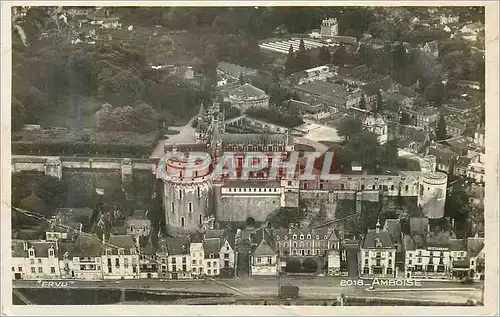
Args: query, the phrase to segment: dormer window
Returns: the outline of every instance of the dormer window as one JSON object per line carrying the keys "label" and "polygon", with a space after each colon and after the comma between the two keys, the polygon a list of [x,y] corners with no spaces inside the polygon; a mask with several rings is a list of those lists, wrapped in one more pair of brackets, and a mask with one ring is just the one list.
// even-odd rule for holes
{"label": "dormer window", "polygon": [[124,249],[120,248],[118,250],[118,255],[123,255],[124,253]]}
{"label": "dormer window", "polygon": [[29,255],[30,257],[34,257],[35,256],[34,251],[32,248],[30,251],[29,249]]}
{"label": "dormer window", "polygon": [[294,241],[295,240],[297,239],[297,235],[295,233],[293,236]]}
{"label": "dormer window", "polygon": [[382,246],[382,244],[379,238],[376,238],[375,241],[375,247],[377,248],[381,248]]}
{"label": "dormer window", "polygon": [[327,235],[325,235],[324,238],[325,241],[327,239]]}
{"label": "dormer window", "polygon": [[276,239],[279,240],[280,240],[280,236],[277,236]]}
{"label": "dormer window", "polygon": [[307,239],[311,239],[311,235],[309,233],[307,236]]}
{"label": "dormer window", "polygon": [[214,258],[214,254],[212,253],[210,253],[209,258],[212,259]]}
{"label": "dormer window", "polygon": [[319,235],[316,235],[316,240],[319,240],[320,239]]}
{"label": "dormer window", "polygon": [[300,236],[301,241],[302,240],[304,239],[304,235],[302,233]]}
{"label": "dormer window", "polygon": [[288,240],[288,237],[286,236],[285,235],[284,240]]}
{"label": "dormer window", "polygon": [[48,254],[49,252],[49,257],[53,257],[54,255],[54,251],[51,247],[51,249],[49,249]]}

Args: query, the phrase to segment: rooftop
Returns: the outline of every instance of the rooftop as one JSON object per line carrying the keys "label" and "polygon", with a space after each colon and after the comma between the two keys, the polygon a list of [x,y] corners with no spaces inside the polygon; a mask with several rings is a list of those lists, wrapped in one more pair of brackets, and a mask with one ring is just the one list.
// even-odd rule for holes
{"label": "rooftop", "polygon": [[241,99],[252,98],[256,98],[266,96],[266,93],[262,90],[251,85],[252,84],[245,83],[245,84],[229,92],[229,95]]}

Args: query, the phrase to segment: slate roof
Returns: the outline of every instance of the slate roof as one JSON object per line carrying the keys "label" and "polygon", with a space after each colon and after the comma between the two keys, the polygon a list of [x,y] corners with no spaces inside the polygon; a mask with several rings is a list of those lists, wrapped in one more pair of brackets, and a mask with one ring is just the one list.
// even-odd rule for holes
{"label": "slate roof", "polygon": [[450,239],[450,251],[465,251],[466,249],[466,243],[464,239]]}
{"label": "slate roof", "polygon": [[229,94],[230,95],[240,99],[249,98],[256,98],[266,96],[265,92],[262,90],[247,83],[245,83],[245,84],[231,91]]}
{"label": "slate roof", "polygon": [[257,142],[286,142],[287,140],[286,135],[280,134],[232,134],[226,133],[222,135],[222,139],[224,143],[241,144],[253,144]]}
{"label": "slate roof", "polygon": [[230,63],[224,62],[219,62],[217,66],[217,70],[227,73],[234,76],[239,76],[240,74],[247,75],[252,74],[256,74],[257,70],[238,65]]}
{"label": "slate roof", "polygon": [[166,246],[168,251],[169,255],[180,255],[189,254],[189,238],[185,237],[178,237],[174,238],[169,238],[165,239]]}
{"label": "slate roof", "polygon": [[28,241],[28,249],[33,248],[35,252],[35,257],[39,258],[42,257],[48,257],[48,252],[50,248],[53,248],[56,253],[57,246],[56,242],[38,241]]}
{"label": "slate roof", "polygon": [[442,164],[449,165],[456,156],[456,154],[452,151],[450,149],[446,148],[439,149],[434,147],[429,149],[429,154],[437,156],[436,157],[436,161],[438,164]]}
{"label": "slate roof", "polygon": [[222,187],[227,188],[241,187],[242,188],[280,188],[280,184],[279,181],[271,179],[259,180],[241,180],[233,179],[235,180],[231,180],[225,181]]}
{"label": "slate roof", "polygon": [[426,243],[427,242],[427,247],[448,247],[449,249],[451,236],[449,232],[432,232],[427,235]]}
{"label": "slate roof", "polygon": [[363,240],[362,244],[362,248],[365,249],[372,249],[376,248],[376,240],[379,239],[382,245],[382,248],[394,248],[394,245],[390,237],[389,232],[384,230],[379,230],[377,233],[377,230],[373,229],[369,229]]}
{"label": "slate roof", "polygon": [[276,255],[274,240],[271,233],[268,229],[260,229],[255,232],[252,238],[252,245],[253,243],[252,252],[252,256],[272,255]]}
{"label": "slate roof", "polygon": [[422,234],[426,233],[428,230],[429,221],[428,218],[423,217],[419,218],[415,217],[414,218],[410,218],[409,222],[410,224],[410,232],[411,234],[415,233]]}
{"label": "slate roof", "polygon": [[456,164],[457,166],[465,168],[466,167],[470,164],[471,160],[472,159],[464,156],[461,156],[457,159]]}
{"label": "slate roof", "polygon": [[111,235],[109,238],[108,243],[114,246],[120,247],[126,249],[130,249],[135,248],[134,240],[133,240],[132,236],[128,235]]}
{"label": "slate roof", "polygon": [[102,243],[98,238],[98,237],[94,235],[80,234],[77,238],[75,242],[72,255],[75,257],[97,257],[101,255],[104,251],[104,247]]}
{"label": "slate roof", "polygon": [[392,84],[392,79],[388,76],[385,77],[379,80],[362,86],[361,89],[368,95],[375,95],[380,90],[385,90],[389,89]]}
{"label": "slate roof", "polygon": [[484,238],[481,238],[475,237],[473,238],[469,238],[468,237],[466,247],[467,245],[467,253],[469,257],[475,257],[481,252],[484,247]]}
{"label": "slate roof", "polygon": [[219,238],[211,238],[209,239],[205,239],[203,242],[203,246],[205,257],[205,258],[209,258],[210,254],[213,254],[217,258],[221,248],[221,247]]}
{"label": "slate roof", "polygon": [[426,240],[426,236],[423,234],[415,234],[411,235],[405,235],[403,239],[404,246],[404,250],[407,251],[413,251],[419,249],[423,250],[428,248],[427,247]]}
{"label": "slate roof", "polygon": [[397,244],[401,243],[401,224],[399,219],[386,219],[384,227],[384,230],[388,230],[391,241]]}
{"label": "slate roof", "polygon": [[416,92],[412,89],[409,87],[407,87],[399,85],[398,88],[398,93],[407,97],[411,97],[410,98],[416,95]]}

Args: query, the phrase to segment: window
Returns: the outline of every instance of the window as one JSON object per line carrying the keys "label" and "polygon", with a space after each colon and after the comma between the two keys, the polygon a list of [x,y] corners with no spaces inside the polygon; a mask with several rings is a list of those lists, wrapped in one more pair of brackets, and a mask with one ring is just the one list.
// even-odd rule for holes
{"label": "window", "polygon": [[209,268],[207,271],[208,276],[209,275],[211,275],[211,270]]}
{"label": "window", "polygon": [[319,255],[320,254],[320,250],[318,249],[316,249],[316,255]]}
{"label": "window", "polygon": [[183,217],[181,217],[181,227],[185,227],[185,218]]}
{"label": "window", "polygon": [[392,257],[392,252],[389,251],[388,254],[389,257]]}
{"label": "window", "polygon": [[38,259],[38,264],[41,264],[42,262],[42,260],[40,259]]}
{"label": "window", "polygon": [[365,274],[369,274],[369,267],[364,267],[363,270],[364,275]]}
{"label": "window", "polygon": [[316,240],[319,240],[320,236],[319,238],[319,235],[316,235]]}
{"label": "window", "polygon": [[211,268],[209,267],[211,267],[211,262],[207,262],[207,267]]}
{"label": "window", "polygon": [[407,185],[405,185],[405,191],[407,192],[409,190],[409,186]]}
{"label": "window", "polygon": [[224,256],[225,259],[229,259],[229,254],[225,253]]}
{"label": "window", "polygon": [[285,247],[283,248],[287,248],[288,246],[289,245],[285,242],[283,246]]}
{"label": "window", "polygon": [[192,206],[192,202],[189,202],[188,205],[188,211],[191,213],[193,210]]}
{"label": "window", "polygon": [[417,258],[417,262],[420,263],[422,263],[422,258]]}
{"label": "window", "polygon": [[56,273],[55,268],[56,267],[51,267],[51,274],[55,274]]}
{"label": "window", "polygon": [[257,257],[256,259],[257,263],[261,263],[261,257]]}
{"label": "window", "polygon": [[392,265],[392,261],[390,258],[388,261],[388,265]]}
{"label": "window", "polygon": [[138,267],[134,266],[131,268],[133,269],[133,273],[136,274],[137,272],[137,268]]}
{"label": "window", "polygon": [[311,239],[311,235],[309,233],[307,236],[307,239],[311,240],[309,239]]}
{"label": "window", "polygon": [[38,267],[38,273],[43,273],[43,268],[42,267]]}
{"label": "window", "polygon": [[369,257],[369,252],[367,251],[365,251],[365,257]]}
{"label": "window", "polygon": [[408,264],[411,265],[412,265],[412,261],[413,260],[409,259]]}
{"label": "window", "polygon": [[21,272],[23,272],[22,267],[18,267],[18,271]]}
{"label": "window", "polygon": [[34,250],[30,250],[29,252],[29,256],[32,257],[34,256]]}
{"label": "window", "polygon": [[304,246],[304,242],[300,242],[300,248],[303,248]]}
{"label": "window", "polygon": [[388,275],[392,274],[393,271],[392,268],[387,268],[386,271]]}
{"label": "window", "polygon": [[294,241],[295,240],[297,239],[297,235],[295,233],[293,236]]}
{"label": "window", "polygon": [[115,259],[115,266],[117,267],[121,266],[120,265],[119,259]]}
{"label": "window", "polygon": [[15,267],[12,267],[12,272],[15,272]]}
{"label": "window", "polygon": [[394,185],[391,185],[391,190],[394,190]]}
{"label": "window", "polygon": [[175,207],[174,202],[171,202],[171,209],[172,215],[175,211]]}
{"label": "window", "polygon": [[182,190],[179,190],[179,199],[182,199]]}
{"label": "window", "polygon": [[297,248],[297,242],[293,242],[293,248]]}
{"label": "window", "polygon": [[200,187],[197,187],[197,196],[200,197],[201,197],[201,192]]}
{"label": "window", "polygon": [[370,260],[366,259],[364,261],[365,266],[367,266],[369,261]]}
{"label": "window", "polygon": [[471,260],[471,265],[474,265],[474,260]]}
{"label": "window", "polygon": [[446,270],[445,269],[444,265],[438,265],[437,268],[437,272],[442,273]]}
{"label": "window", "polygon": [[54,251],[55,250],[51,249],[49,251],[49,256],[52,257],[54,256]]}
{"label": "window", "polygon": [[30,264],[33,265],[35,264],[34,259],[30,259]]}

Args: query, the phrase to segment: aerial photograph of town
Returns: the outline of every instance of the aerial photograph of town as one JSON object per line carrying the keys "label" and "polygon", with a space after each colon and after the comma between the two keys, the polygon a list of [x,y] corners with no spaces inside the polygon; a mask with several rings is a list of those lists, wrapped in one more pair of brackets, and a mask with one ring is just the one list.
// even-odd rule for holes
{"label": "aerial photograph of town", "polygon": [[11,116],[11,238],[10,259],[1,262],[12,278],[12,305],[205,305],[312,306],[484,306],[485,288],[485,7],[377,6],[226,6],[219,7],[11,6],[12,69]]}

